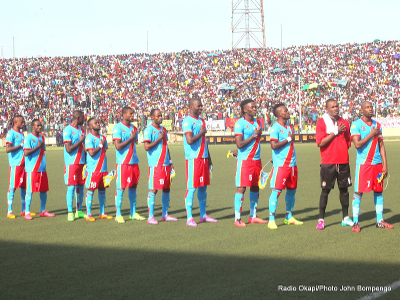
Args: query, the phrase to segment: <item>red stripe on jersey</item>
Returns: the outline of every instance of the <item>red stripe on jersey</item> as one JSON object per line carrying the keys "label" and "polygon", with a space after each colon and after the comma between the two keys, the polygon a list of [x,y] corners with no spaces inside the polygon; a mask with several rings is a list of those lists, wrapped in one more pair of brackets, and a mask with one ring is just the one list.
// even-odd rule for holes
{"label": "red stripe on jersey", "polygon": [[[130,145],[128,152],[122,164],[129,164],[130,161],[133,155],[133,150],[135,141],[133,140]],[[133,127],[134,132],[136,132],[136,127]]]}
{"label": "red stripe on jersey", "polygon": [[163,166],[163,164],[165,160],[167,152],[167,133],[165,128],[163,128],[164,134],[165,134],[163,140],[162,144],[162,148],[160,156],[158,161],[157,166]]}
{"label": "red stripe on jersey", "polygon": [[[373,159],[375,155],[376,148],[378,143],[378,137],[376,136],[374,136],[369,149],[366,160],[365,160],[364,164],[371,165],[372,165]],[[377,125],[377,129],[381,129],[379,128],[378,127],[378,123]]]}
{"label": "red stripe on jersey", "polygon": [[[257,151],[257,149],[259,145],[260,141],[260,137],[258,135],[251,150],[247,158],[248,159],[253,159]],[[257,120],[257,124],[260,126],[261,126],[258,122]]]}
{"label": "red stripe on jersey", "polygon": [[95,169],[95,172],[100,172],[102,168],[104,162],[106,149],[104,147],[101,149],[101,153],[97,163],[97,165]]}
{"label": "red stripe on jersey", "polygon": [[73,164],[76,165],[74,164],[79,164],[80,162],[83,150],[83,145],[81,144],[78,148],[77,154]]}
{"label": "red stripe on jersey", "polygon": [[[203,158],[203,156],[205,148],[205,144],[206,138],[205,140],[205,135],[203,135],[201,139],[201,141],[200,150],[197,158]],[[201,119],[202,123],[202,127],[203,125],[205,129],[206,127],[205,120]]]}
{"label": "red stripe on jersey", "polygon": [[41,147],[40,152],[38,157],[34,168],[33,167],[33,172],[37,172],[41,164],[44,154],[44,147]]}
{"label": "red stripe on jersey", "polygon": [[[294,146],[293,145],[294,141],[292,140],[290,144],[290,147],[284,163],[283,166],[285,166],[289,167],[292,159],[294,150]],[[289,126],[291,130],[291,134],[293,132],[293,128],[290,124]]]}

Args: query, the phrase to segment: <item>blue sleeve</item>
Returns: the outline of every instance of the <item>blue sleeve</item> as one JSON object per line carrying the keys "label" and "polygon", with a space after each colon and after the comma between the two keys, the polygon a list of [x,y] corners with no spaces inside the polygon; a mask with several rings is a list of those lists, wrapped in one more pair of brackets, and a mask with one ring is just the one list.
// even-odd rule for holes
{"label": "blue sleeve", "polygon": [[113,129],[113,140],[119,139],[120,141],[122,138],[122,134],[121,129],[119,125],[116,125]]}
{"label": "blue sleeve", "polygon": [[188,132],[193,132],[193,126],[192,122],[189,122],[185,117],[182,127],[184,134]]}
{"label": "blue sleeve", "polygon": [[234,127],[234,134],[237,135],[244,135],[244,129],[243,125],[241,121],[241,119],[239,119],[236,123]]}
{"label": "blue sleeve", "polygon": [[7,133],[6,138],[6,144],[12,144],[13,146],[15,138],[13,137],[15,137],[13,133],[12,132],[8,132],[10,133]]}
{"label": "blue sleeve", "polygon": [[67,142],[72,142],[71,130],[70,132],[69,127],[67,127],[64,129],[63,138],[64,143]]}
{"label": "blue sleeve", "polygon": [[350,132],[351,132],[351,136],[358,135],[362,136],[361,135],[361,133],[357,125],[357,122],[354,122],[351,127]]}
{"label": "blue sleeve", "polygon": [[277,126],[272,126],[271,130],[270,131],[270,140],[274,140],[279,141],[279,130],[275,127]]}
{"label": "blue sleeve", "polygon": [[31,140],[30,136],[28,135],[25,140],[24,143],[24,149],[23,147],[24,151],[26,149],[32,149]]}
{"label": "blue sleeve", "polygon": [[149,133],[148,126],[144,131],[143,138],[143,142],[148,141],[152,142],[151,141],[151,137]]}
{"label": "blue sleeve", "polygon": [[85,139],[85,146],[86,150],[93,149],[94,149],[93,139],[91,135],[88,135]]}

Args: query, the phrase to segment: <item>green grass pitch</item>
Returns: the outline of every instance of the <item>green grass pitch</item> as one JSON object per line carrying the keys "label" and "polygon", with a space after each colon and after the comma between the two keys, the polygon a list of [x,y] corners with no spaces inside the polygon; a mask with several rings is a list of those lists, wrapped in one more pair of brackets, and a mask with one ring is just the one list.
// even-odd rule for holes
{"label": "green grass pitch", "polygon": [[[6,219],[6,196],[8,180],[8,163],[5,151],[0,152],[3,179],[0,184],[3,202],[0,208],[0,270],[0,299],[244,299],[358,299],[370,293],[366,291],[334,292],[299,292],[300,286],[355,286],[385,286],[400,279],[400,248],[399,181],[400,175],[399,142],[386,142],[390,176],[389,187],[384,192],[384,218],[395,226],[394,230],[375,229],[375,211],[372,193],[364,195],[361,204],[360,220],[361,234],[353,233],[350,227],[341,227],[341,208],[337,188],[330,193],[325,222],[327,226],[324,231],[317,231],[319,193],[319,151],[315,144],[296,144],[299,178],[294,216],[305,222],[303,226],[287,226],[283,224],[285,211],[284,192],[279,198],[277,212],[278,231],[269,230],[266,225],[250,225],[246,228],[234,227],[235,160],[225,158],[229,149],[234,149],[234,145],[210,146],[214,166],[213,176],[208,192],[207,212],[220,221],[216,224],[201,224],[196,228],[187,228],[184,202],[185,184],[185,166],[183,145],[171,145],[170,150],[177,174],[174,180],[171,192],[170,214],[180,219],[175,223],[161,223],[154,227],[143,221],[128,221],[129,203],[127,192],[124,196],[122,214],[128,222],[119,225],[113,220],[97,220],[92,224],[82,219],[67,223],[66,190],[63,180],[63,152],[59,149],[49,149],[46,153],[50,190],[48,194],[48,210],[56,214],[56,218],[38,218],[28,222],[20,216],[20,197],[17,189],[13,208],[17,218],[13,220]],[[141,177],[138,188],[138,212],[147,216],[147,160],[143,146],[139,144],[138,153],[140,161]],[[258,216],[268,219],[268,199],[271,191],[268,186],[260,194]],[[115,181],[107,191],[106,212],[115,216],[114,205]],[[112,147],[108,151],[108,169],[115,169],[115,151]],[[268,143],[261,146],[263,163],[272,156]],[[242,216],[247,222],[250,201],[246,192]],[[161,218],[161,193],[156,196],[156,220]],[[38,213],[40,202],[38,194],[34,194],[31,211]],[[381,299],[400,299],[400,290],[385,294]],[[297,292],[283,292],[278,290],[279,285],[296,287]],[[350,151],[352,175],[355,167],[355,150],[353,146]],[[196,222],[200,218],[196,197],[193,211]],[[98,200],[95,192],[93,213],[98,219]]]}

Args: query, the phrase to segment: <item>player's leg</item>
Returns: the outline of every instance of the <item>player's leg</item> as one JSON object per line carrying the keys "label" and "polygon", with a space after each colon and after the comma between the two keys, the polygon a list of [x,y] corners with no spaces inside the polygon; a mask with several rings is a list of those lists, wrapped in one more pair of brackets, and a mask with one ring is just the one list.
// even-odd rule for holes
{"label": "player's leg", "polygon": [[15,191],[16,167],[9,167],[9,186],[7,194],[7,199],[8,207],[7,218],[11,219],[15,219],[15,216],[12,211],[12,207],[14,198]]}
{"label": "player's leg", "polygon": [[[25,186],[20,188],[21,204],[21,216],[23,212],[23,216],[25,214],[25,210],[26,202],[25,204],[26,192],[26,188]],[[31,214],[32,216],[32,213]]]}
{"label": "player's leg", "polygon": [[362,197],[364,192],[368,192],[372,189],[371,183],[371,179],[372,175],[370,166],[362,165],[356,165],[355,177],[354,184],[354,190],[352,207],[353,215],[353,222],[354,222],[352,230],[354,232],[360,232],[359,221],[359,214],[361,202]]}
{"label": "player's leg", "polygon": [[235,182],[237,189],[234,199],[235,213],[235,220],[234,225],[238,227],[247,227],[247,226],[241,219],[241,213],[244,199],[244,195],[246,190],[245,182],[247,178],[244,173],[245,173],[245,167],[243,164],[244,160],[237,160],[235,178]]}
{"label": "player's leg", "polygon": [[[162,194],[162,216],[161,221],[165,221],[174,222],[178,221],[178,219],[169,215],[168,212],[170,200],[170,188],[164,188]],[[169,184],[168,186],[170,186]]]}
{"label": "player's leg", "polygon": [[317,226],[317,230],[324,230],[324,220],[327,203],[330,190],[334,188],[337,173],[336,169],[336,165],[330,164],[321,164],[320,169],[320,173],[321,191],[319,203],[319,218]]}
{"label": "player's leg", "polygon": [[47,193],[49,189],[48,186],[48,181],[47,172],[45,171],[43,172],[39,172],[36,174],[37,178],[37,180],[39,183],[39,192],[41,205],[40,206],[40,212],[39,216],[42,217],[55,217],[55,214],[50,213],[46,210],[47,198]]}
{"label": "player's leg", "polygon": [[[192,213],[193,202],[194,196],[195,191],[196,191],[194,179],[194,159],[189,159],[191,160],[186,160],[186,178],[187,188],[185,194],[185,204],[187,215],[187,221],[186,225],[190,227],[196,227],[197,225],[193,218]],[[197,187],[197,182],[196,185]]]}
{"label": "player's leg", "polygon": [[248,221],[249,223],[256,224],[265,224],[269,222],[258,217],[257,216],[257,211],[259,196],[259,188],[258,183],[260,178],[260,174],[262,169],[261,159],[256,161],[252,161],[252,172],[251,170],[252,175],[249,194],[250,202],[250,215]]}
{"label": "player's leg", "polygon": [[141,221],[146,219],[136,212],[137,199],[137,195],[136,191],[138,182],[139,181],[140,173],[139,169],[138,164],[134,164],[136,165],[129,165],[128,168],[128,174],[131,174],[132,178],[131,185],[129,186],[128,195],[130,203],[130,219],[137,220]]}
{"label": "player's leg", "polygon": [[376,226],[377,228],[392,229],[394,228],[394,226],[386,222],[383,218],[383,207],[384,199],[382,194],[383,190],[383,180],[378,181],[381,177],[382,173],[382,164],[380,164],[372,166],[374,171],[373,173],[374,177],[374,184],[373,188],[374,192],[374,201],[376,212],[376,217],[377,221]]}
{"label": "player's leg", "polygon": [[200,174],[199,178],[197,194],[198,199],[199,203],[200,215],[200,222],[203,223],[207,222],[212,223],[216,223],[219,221],[209,216],[206,211],[207,193],[207,186],[210,184],[208,159],[207,158],[205,159],[198,159],[198,170],[197,174]]}
{"label": "player's leg", "polygon": [[337,177],[338,185],[340,194],[339,197],[342,207],[342,223],[341,221],[342,226],[353,226],[354,224],[350,217],[348,215],[349,200],[349,196],[348,187],[352,185],[351,180],[350,168],[349,164],[341,164],[338,166],[339,170]]}
{"label": "player's leg", "polygon": [[27,172],[26,175],[27,180],[26,181],[26,193],[25,202],[26,200],[25,214],[24,218],[27,220],[32,220],[33,218],[30,213],[30,207],[32,200],[32,196],[34,184],[32,181],[32,172]]}
{"label": "player's leg", "polygon": [[361,193],[357,193],[355,192],[353,196],[353,202],[352,206],[353,214],[353,223],[354,221],[353,228],[353,232],[360,232],[359,221],[359,214],[361,201],[363,194]]}
{"label": "player's leg", "polygon": [[149,190],[148,197],[147,196],[148,210],[148,218],[147,223],[153,225],[157,225],[158,223],[158,222],[154,217],[155,195],[156,197],[157,191],[158,190]]}
{"label": "player's leg", "polygon": [[281,167],[273,167],[272,171],[272,175],[270,183],[270,188],[271,186],[272,190],[269,200],[269,219],[268,228],[273,229],[277,229],[277,226],[275,220],[275,216],[278,199],[283,189],[286,188],[286,180],[287,179],[283,180],[285,175],[284,169]]}
{"label": "player's leg", "polygon": [[109,220],[114,218],[112,216],[105,213],[106,197],[106,192],[105,188],[100,188],[98,189],[99,207],[99,211],[100,209],[99,215],[99,219],[104,219]]}
{"label": "player's leg", "polygon": [[71,165],[65,165],[64,168],[64,179],[65,183],[67,186],[67,190],[66,197],[68,214],[67,219],[69,221],[74,221],[73,207],[73,203],[75,191],[75,186],[73,183],[72,178],[70,178],[70,171]]}
{"label": "player's leg", "polygon": [[126,178],[125,174],[126,170],[125,171],[126,167],[125,165],[117,164],[116,167],[116,183],[115,202],[116,214],[115,221],[118,223],[125,223],[125,222],[121,214],[121,209],[123,197],[124,192],[126,184]]}
{"label": "player's leg", "polygon": [[287,189],[285,197],[286,209],[286,216],[285,214],[284,224],[289,225],[302,225],[303,223],[304,222],[298,220],[293,217],[292,213],[294,208],[295,202],[295,196],[297,189],[297,185],[298,173],[297,166],[294,166],[287,169],[289,173],[287,177]]}
{"label": "player's leg", "polygon": [[86,221],[90,222],[94,222],[95,220],[92,215],[92,210],[91,212],[92,207],[94,191],[93,189],[87,189],[86,198],[86,208],[87,212]]}

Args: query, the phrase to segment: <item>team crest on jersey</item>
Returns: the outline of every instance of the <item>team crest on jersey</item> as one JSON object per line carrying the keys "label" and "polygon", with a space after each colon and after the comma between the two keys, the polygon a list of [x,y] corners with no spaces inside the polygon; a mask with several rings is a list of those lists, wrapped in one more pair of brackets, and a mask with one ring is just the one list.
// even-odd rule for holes
{"label": "team crest on jersey", "polygon": [[75,131],[72,131],[72,135],[75,135]]}
{"label": "team crest on jersey", "polygon": [[249,129],[249,126],[248,125],[244,126],[247,128],[245,129]]}
{"label": "team crest on jersey", "polygon": [[322,184],[323,187],[326,187],[326,181],[323,181]]}
{"label": "team crest on jersey", "polygon": [[366,129],[363,125],[361,128],[362,131],[365,131]]}
{"label": "team crest on jersey", "polygon": [[34,143],[36,143],[36,140],[34,139],[31,141]]}
{"label": "team crest on jersey", "polygon": [[193,122],[193,126],[196,126],[197,125],[196,122]]}
{"label": "team crest on jersey", "polygon": [[156,133],[154,130],[153,132],[154,136]]}
{"label": "team crest on jersey", "polygon": [[282,128],[280,131],[281,134],[284,134],[284,130]]}
{"label": "team crest on jersey", "polygon": [[123,129],[122,132],[124,135],[126,131]]}

